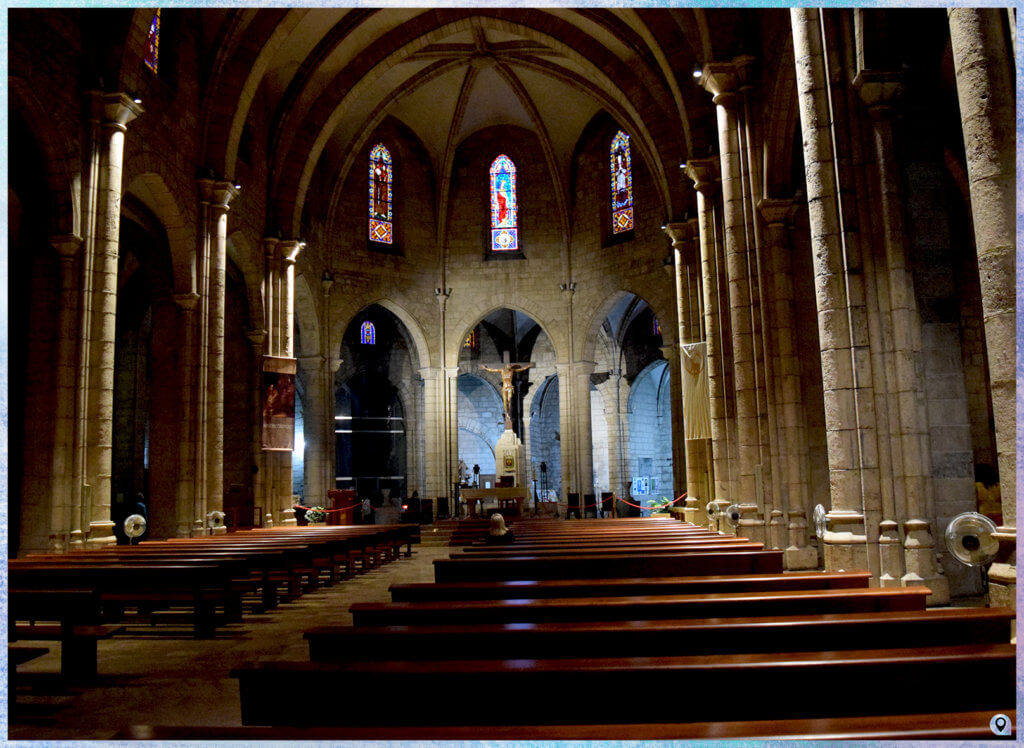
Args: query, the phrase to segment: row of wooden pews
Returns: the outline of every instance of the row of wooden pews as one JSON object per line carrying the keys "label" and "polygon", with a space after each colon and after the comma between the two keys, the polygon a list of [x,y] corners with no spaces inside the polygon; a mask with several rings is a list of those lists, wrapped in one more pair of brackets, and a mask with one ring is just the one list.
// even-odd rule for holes
{"label": "row of wooden pews", "polygon": [[[503,547],[468,546],[435,561],[435,583],[391,586],[392,602],[353,604],[353,625],[309,630],[309,661],[257,662],[238,668],[243,728],[217,736],[259,739],[661,739],[813,737],[823,739],[992,738],[988,720],[1000,712],[1015,722],[1015,651],[1010,641],[1013,611],[1005,609],[925,609],[925,588],[876,588],[865,571],[783,573],[781,552],[673,520],[624,519],[563,522],[526,519],[515,524],[516,543]],[[351,708],[277,710],[281,693],[409,693],[400,704],[388,699],[361,700]],[[148,728],[128,737],[188,738],[187,728],[162,732]]]}
{"label": "row of wooden pews", "polygon": [[[404,547],[407,557],[418,540],[419,525],[295,527],[232,532],[225,535],[143,542],[137,545],[106,547],[60,554],[34,554],[8,561],[8,637],[16,649],[24,642],[59,641],[61,645],[61,673],[67,679],[79,682],[91,680],[97,672],[97,641],[122,633],[126,624],[139,621],[150,623],[187,622],[196,637],[212,636],[225,624],[242,621],[245,610],[266,611],[321,585],[328,585],[399,557]],[[8,651],[12,662],[23,658],[18,652]]]}

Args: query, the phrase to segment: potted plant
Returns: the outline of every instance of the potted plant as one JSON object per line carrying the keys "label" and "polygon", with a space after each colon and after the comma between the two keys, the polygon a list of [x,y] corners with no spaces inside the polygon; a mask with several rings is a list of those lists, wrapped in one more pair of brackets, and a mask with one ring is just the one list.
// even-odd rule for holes
{"label": "potted plant", "polygon": [[305,517],[308,525],[320,525],[324,524],[326,517],[326,513],[323,506],[312,506],[306,512]]}
{"label": "potted plant", "polygon": [[659,498],[651,500],[649,507],[652,516],[660,515],[661,516],[670,516],[669,508],[672,504],[672,501],[666,497],[659,497]]}

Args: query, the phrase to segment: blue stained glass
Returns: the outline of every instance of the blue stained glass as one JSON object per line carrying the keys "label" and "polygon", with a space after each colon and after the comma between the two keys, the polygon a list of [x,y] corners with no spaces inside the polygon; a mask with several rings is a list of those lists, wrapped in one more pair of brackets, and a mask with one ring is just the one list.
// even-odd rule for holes
{"label": "blue stained glass", "polygon": [[625,132],[619,131],[613,139],[610,149],[612,225],[613,233],[621,233],[633,229],[633,205],[631,163],[629,137]]}
{"label": "blue stained glass", "polygon": [[392,207],[393,172],[392,161],[389,151],[381,142],[371,149],[369,164],[369,237],[372,241],[391,244],[393,240]]}
{"label": "blue stained glass", "polygon": [[366,345],[375,345],[375,328],[372,322],[368,320],[362,323],[360,330],[360,343]]}
{"label": "blue stained glass", "polygon": [[160,20],[160,9],[158,8],[153,16],[147,38],[147,44],[144,59],[145,65],[154,73],[158,73],[159,54]]}
{"label": "blue stained glass", "polygon": [[519,249],[518,240],[518,217],[516,169],[512,161],[502,153],[492,163],[490,169],[491,215],[491,251],[513,251]]}

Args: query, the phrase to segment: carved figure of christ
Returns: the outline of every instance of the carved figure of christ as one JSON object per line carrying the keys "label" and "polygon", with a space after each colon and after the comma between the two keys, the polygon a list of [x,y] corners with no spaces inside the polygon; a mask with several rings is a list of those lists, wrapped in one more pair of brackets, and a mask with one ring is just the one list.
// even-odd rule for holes
{"label": "carved figure of christ", "polygon": [[506,428],[511,428],[511,406],[514,390],[513,377],[515,373],[531,368],[535,364],[531,363],[524,365],[507,363],[501,367],[497,368],[491,368],[481,363],[481,369],[486,371],[500,373],[502,377],[502,400],[504,408]]}

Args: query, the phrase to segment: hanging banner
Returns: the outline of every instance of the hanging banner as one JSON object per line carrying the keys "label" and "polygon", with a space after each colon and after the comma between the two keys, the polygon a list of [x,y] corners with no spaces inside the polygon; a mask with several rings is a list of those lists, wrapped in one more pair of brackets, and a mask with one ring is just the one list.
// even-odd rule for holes
{"label": "hanging banner", "polygon": [[705,342],[683,344],[683,396],[684,434],[686,440],[711,439],[710,399],[707,366],[707,347]]}
{"label": "hanging banner", "polygon": [[265,356],[262,363],[263,381],[262,422],[261,437],[262,449],[266,451],[292,451],[294,443],[295,409],[295,389],[296,359]]}

